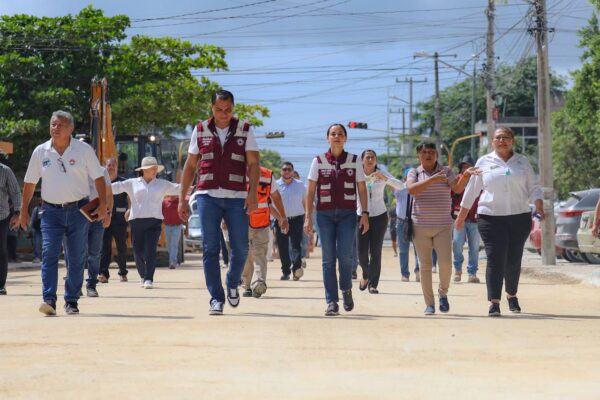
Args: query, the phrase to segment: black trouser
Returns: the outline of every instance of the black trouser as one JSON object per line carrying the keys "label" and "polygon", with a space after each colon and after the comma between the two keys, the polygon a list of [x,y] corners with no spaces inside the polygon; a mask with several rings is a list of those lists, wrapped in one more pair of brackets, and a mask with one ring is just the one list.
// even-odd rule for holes
{"label": "black trouser", "polygon": [[[277,223],[275,224],[277,245],[278,247],[281,264],[282,273],[288,275],[302,267],[301,250],[303,235],[304,215],[297,216],[288,218],[289,230],[287,234],[284,234]],[[291,240],[291,258],[289,246]]]}
{"label": "black trouser", "polygon": [[363,280],[369,279],[369,287],[377,288],[381,272],[381,259],[384,236],[388,225],[388,217],[386,212],[377,216],[369,217],[369,229],[364,235],[359,227],[357,229],[357,238],[359,262],[363,273]]}
{"label": "black trouser", "polygon": [[138,218],[130,221],[134,254],[137,269],[141,279],[153,281],[153,278],[156,266],[157,252],[157,247],[161,232],[162,224],[162,220],[154,218]]}
{"label": "black trouser", "polygon": [[516,215],[498,216],[478,215],[478,228],[485,247],[487,258],[486,280],[487,284],[488,300],[501,300],[503,279],[506,285],[506,292],[510,295],[516,295],[520,276],[522,256],[525,242],[529,234],[531,226],[531,213],[525,213]]}
{"label": "black trouser", "polygon": [[0,221],[0,288],[4,288],[6,283],[8,267],[8,261],[7,238],[8,232],[10,219],[10,215],[8,217]]}
{"label": "black trouser", "polygon": [[126,276],[128,272],[126,264],[127,246],[127,225],[111,225],[104,230],[102,252],[99,273],[107,278],[110,278],[109,267],[112,257],[112,242],[114,237],[117,250],[117,262],[119,269],[119,275]]}

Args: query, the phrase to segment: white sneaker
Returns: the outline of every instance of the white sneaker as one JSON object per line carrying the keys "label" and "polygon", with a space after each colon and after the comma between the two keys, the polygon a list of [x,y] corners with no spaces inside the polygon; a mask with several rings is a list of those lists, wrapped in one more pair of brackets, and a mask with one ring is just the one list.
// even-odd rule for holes
{"label": "white sneaker", "polygon": [[145,282],[145,281],[142,277],[142,279],[140,279],[140,287],[142,287],[143,289]]}
{"label": "white sneaker", "polygon": [[144,283],[143,288],[146,289],[152,289],[153,287],[153,282],[149,280],[146,280]]}
{"label": "white sneaker", "polygon": [[32,263],[36,263],[36,264],[41,262],[41,261],[40,259],[36,257],[36,259],[35,257],[32,261]]}
{"label": "white sneaker", "polygon": [[293,279],[294,281],[298,281],[304,274],[304,272],[303,268],[299,268],[295,270],[293,274]]}

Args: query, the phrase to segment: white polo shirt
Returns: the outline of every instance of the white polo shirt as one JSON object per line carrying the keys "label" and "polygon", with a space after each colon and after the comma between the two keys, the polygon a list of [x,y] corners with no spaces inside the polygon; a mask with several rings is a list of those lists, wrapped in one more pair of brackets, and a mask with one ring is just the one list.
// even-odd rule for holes
{"label": "white polo shirt", "polygon": [[[90,201],[96,199],[98,196],[94,180],[89,179],[90,191],[90,195],[89,197]],[[102,168],[106,186],[110,186],[111,184],[111,180],[108,172],[106,168],[104,167],[100,167]]]}
{"label": "white polo shirt", "polygon": [[[202,194],[207,194],[212,197],[219,198],[240,198],[244,199],[248,196],[246,191],[237,191],[220,188],[216,189],[202,190],[197,193]],[[258,145],[251,126],[246,136],[245,151],[259,151]],[[198,145],[198,134],[195,126],[192,134],[188,151],[188,153],[196,155],[200,152]],[[227,135],[229,131],[229,127],[223,129],[215,127],[221,143],[221,147],[224,146]]]}
{"label": "white polo shirt", "polygon": [[70,143],[62,156],[58,153],[52,145],[52,139],[36,147],[32,154],[25,177],[23,182],[35,184],[42,178],[41,193],[43,200],[50,203],[59,204],[73,202],[90,196],[89,177],[93,180],[103,176],[102,169],[95,153],[91,146],[81,141],[71,138]]}
{"label": "white polo shirt", "polygon": [[180,185],[161,179],[156,178],[148,183],[141,177],[138,177],[119,182],[113,182],[111,186],[114,196],[124,192],[128,194],[131,202],[129,221],[139,218],[150,218],[163,219],[162,208],[162,203],[165,196],[170,195],[179,195]]}

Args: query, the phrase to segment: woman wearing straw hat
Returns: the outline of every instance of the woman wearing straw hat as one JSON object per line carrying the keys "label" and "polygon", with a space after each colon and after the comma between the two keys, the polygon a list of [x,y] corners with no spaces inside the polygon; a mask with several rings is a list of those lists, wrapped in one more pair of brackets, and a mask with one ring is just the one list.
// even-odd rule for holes
{"label": "woman wearing straw hat", "polygon": [[113,194],[127,193],[130,199],[131,205],[128,218],[131,227],[134,255],[137,269],[141,279],[142,288],[149,289],[153,288],[153,281],[156,264],[156,250],[161,231],[163,217],[162,210],[162,202],[165,196],[179,194],[180,185],[172,183],[166,180],[157,178],[157,174],[163,170],[165,166],[159,165],[155,157],[143,157],[140,167],[136,169],[141,175],[137,178],[132,178],[124,181],[112,183]]}

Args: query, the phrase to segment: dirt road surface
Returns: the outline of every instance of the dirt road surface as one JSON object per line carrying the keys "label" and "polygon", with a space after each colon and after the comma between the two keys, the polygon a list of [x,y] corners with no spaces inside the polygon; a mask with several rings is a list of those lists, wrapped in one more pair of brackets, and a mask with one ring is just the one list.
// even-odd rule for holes
{"label": "dirt road surface", "polygon": [[565,281],[523,277],[519,297],[524,313],[512,316],[503,302],[501,319],[488,318],[485,284],[452,283],[449,294],[451,313],[423,316],[424,305],[419,283],[400,281],[398,262],[389,248],[384,250],[384,264],[378,296],[360,291],[354,282],[355,311],[326,318],[319,253],[309,260],[305,275],[300,281],[280,281],[279,263],[270,263],[268,291],[261,299],[242,298],[239,308],[225,307],[225,316],[211,317],[207,314],[208,298],[198,255],[187,258],[189,263],[177,270],[158,269],[153,290],[140,289],[134,268],[130,269],[130,283],[119,283],[117,278],[98,286],[100,297],[80,299],[81,315],[67,317],[62,309],[63,287],[59,287],[58,317],[43,317],[37,310],[42,297],[39,269],[10,271],[6,296],[0,297],[0,399],[340,399],[600,399],[600,288]]}

